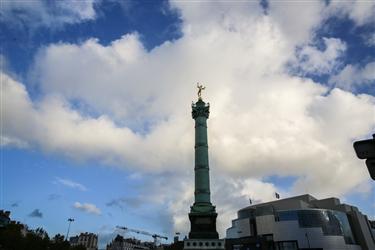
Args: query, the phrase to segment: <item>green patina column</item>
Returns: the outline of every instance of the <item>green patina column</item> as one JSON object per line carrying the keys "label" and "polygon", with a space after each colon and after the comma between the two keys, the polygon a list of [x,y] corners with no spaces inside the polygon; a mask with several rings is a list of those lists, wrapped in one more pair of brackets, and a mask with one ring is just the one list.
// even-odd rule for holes
{"label": "green patina column", "polygon": [[189,239],[218,239],[218,234],[216,230],[216,220],[217,214],[215,210],[215,206],[212,205],[210,198],[210,189],[209,166],[207,130],[207,120],[209,116],[209,104],[207,104],[200,98],[200,92],[198,92],[199,100],[192,105],[192,116],[195,121],[195,169],[194,167],[195,175],[195,201],[189,214],[189,218],[191,223],[191,230],[189,234]]}

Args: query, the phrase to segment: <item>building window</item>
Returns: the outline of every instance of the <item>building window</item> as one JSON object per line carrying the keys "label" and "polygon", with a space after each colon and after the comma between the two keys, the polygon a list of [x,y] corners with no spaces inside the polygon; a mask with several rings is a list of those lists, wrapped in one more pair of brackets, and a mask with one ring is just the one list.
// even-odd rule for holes
{"label": "building window", "polygon": [[322,230],[324,235],[328,235],[343,236],[346,244],[355,244],[355,242],[348,219],[346,214],[342,212],[332,210],[318,209],[308,209],[304,210],[296,210],[278,211],[275,215],[275,221],[298,221],[299,226],[302,228],[309,228],[320,227]]}
{"label": "building window", "polygon": [[275,249],[278,250],[298,250],[298,245],[296,241],[281,241],[279,242],[275,242]]}

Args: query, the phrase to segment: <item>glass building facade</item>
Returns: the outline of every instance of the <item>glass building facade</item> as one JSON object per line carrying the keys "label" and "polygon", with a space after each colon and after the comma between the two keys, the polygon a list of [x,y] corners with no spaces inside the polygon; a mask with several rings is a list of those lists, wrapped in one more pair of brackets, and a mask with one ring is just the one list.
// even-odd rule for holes
{"label": "glass building facade", "polygon": [[275,221],[298,221],[299,226],[302,228],[313,228],[320,227],[325,235],[343,236],[346,244],[356,244],[347,216],[345,213],[333,210],[319,209],[304,209],[299,210],[295,210],[275,211]]}

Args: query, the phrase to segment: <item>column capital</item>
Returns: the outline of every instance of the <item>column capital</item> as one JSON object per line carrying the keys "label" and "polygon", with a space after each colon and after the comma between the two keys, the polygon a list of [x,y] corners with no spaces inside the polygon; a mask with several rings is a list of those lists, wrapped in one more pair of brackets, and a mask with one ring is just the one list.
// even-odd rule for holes
{"label": "column capital", "polygon": [[195,103],[192,104],[192,118],[195,119],[199,117],[205,117],[207,120],[209,116],[209,107],[210,107],[209,103],[206,104],[205,102],[200,99]]}

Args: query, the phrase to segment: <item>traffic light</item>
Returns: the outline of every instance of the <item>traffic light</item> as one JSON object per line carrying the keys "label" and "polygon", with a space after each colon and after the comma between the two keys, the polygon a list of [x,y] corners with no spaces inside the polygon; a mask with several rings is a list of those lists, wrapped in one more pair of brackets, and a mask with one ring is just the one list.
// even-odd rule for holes
{"label": "traffic light", "polygon": [[371,139],[359,141],[354,142],[353,146],[357,155],[358,159],[366,159],[366,164],[370,175],[373,180],[375,180],[375,134],[373,134],[373,139]]}

